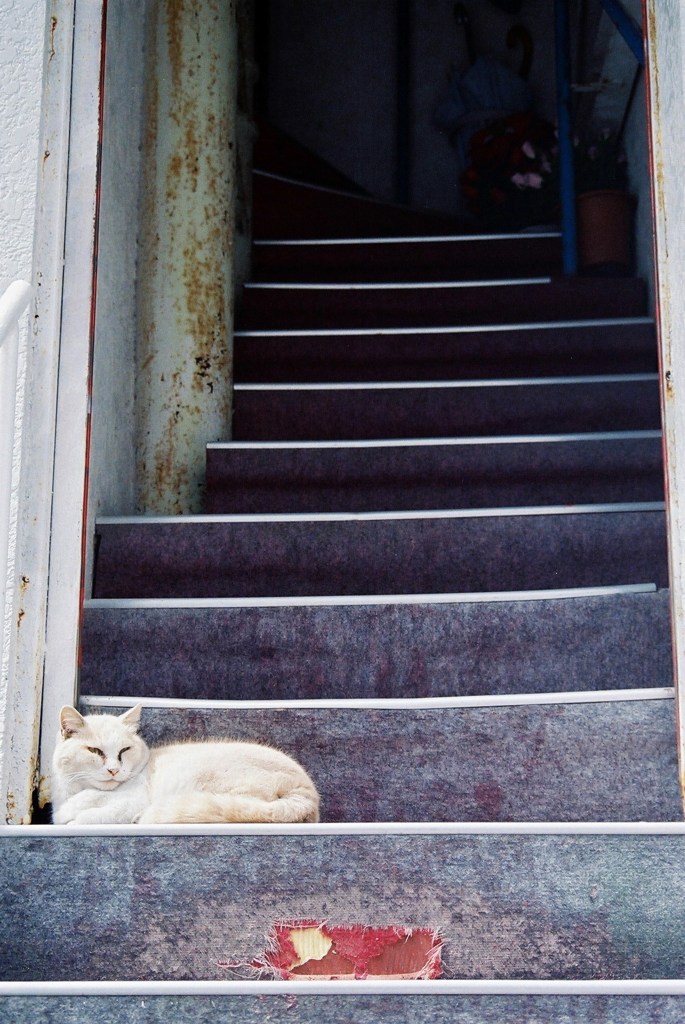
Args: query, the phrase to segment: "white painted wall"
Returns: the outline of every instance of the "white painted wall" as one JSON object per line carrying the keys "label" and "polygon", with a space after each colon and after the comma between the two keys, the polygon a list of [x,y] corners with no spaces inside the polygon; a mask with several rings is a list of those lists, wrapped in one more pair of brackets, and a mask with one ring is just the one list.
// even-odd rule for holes
{"label": "white painted wall", "polygon": [[[34,234],[36,217],[46,10],[46,0],[0,0],[0,295],[14,278],[33,282]],[[2,646],[0,650],[0,779],[5,780],[5,755],[10,745],[12,716],[8,713],[10,678],[15,650],[13,624],[15,601],[15,568],[19,506],[18,494],[21,468],[21,427],[23,418],[28,315],[23,320],[19,343],[19,376],[17,384],[14,450],[10,503],[9,555],[7,565],[0,565],[0,572],[7,574],[6,587],[0,588],[0,594],[6,593],[6,599],[0,608]],[[0,806],[0,822],[5,818],[4,808]]]}
{"label": "white painted wall", "polygon": [[44,31],[46,0],[0,0],[0,292],[15,276],[30,279],[32,270],[33,242],[38,173],[37,168],[42,91]]}

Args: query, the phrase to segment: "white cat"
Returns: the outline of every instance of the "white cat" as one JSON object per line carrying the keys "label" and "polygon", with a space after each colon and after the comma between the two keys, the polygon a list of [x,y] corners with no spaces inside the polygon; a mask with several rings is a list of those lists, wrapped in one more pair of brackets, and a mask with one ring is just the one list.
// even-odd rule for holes
{"label": "white cat", "polygon": [[150,749],[138,733],[142,707],[138,705],[121,715],[82,715],[69,705],[60,711],[60,729],[53,761],[53,820],[55,824],[258,822],[315,822],[319,820],[319,796],[311,779],[301,766],[282,751],[258,743],[226,740],[174,743]]}

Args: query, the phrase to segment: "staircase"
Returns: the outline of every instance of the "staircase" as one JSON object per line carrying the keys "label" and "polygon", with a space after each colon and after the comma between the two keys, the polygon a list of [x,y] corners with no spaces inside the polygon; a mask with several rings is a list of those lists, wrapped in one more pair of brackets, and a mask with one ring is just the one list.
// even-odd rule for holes
{"label": "staircase", "polygon": [[[619,982],[685,978],[685,847],[676,764],[656,346],[641,281],[560,278],[558,236],[465,237],[434,217],[385,207],[367,198],[266,174],[257,177],[259,235],[236,338],[233,441],[208,446],[206,515],[99,520],[95,583],[84,612],[81,687],[83,710],[124,709],[142,700],[147,741],[224,734],[272,742],[298,757],[321,788],[323,824],[314,826],[183,826],[21,830],[0,845],[7,878],[19,878],[0,895],[6,978],[17,981],[200,981],[186,1019],[201,1020],[213,991],[228,1019],[269,1019],[289,1005],[298,1021],[350,1013],[350,1019],[644,1021],[682,1020],[682,1002],[666,992],[653,997]],[[444,981],[391,983],[385,995],[370,988],[248,982],[273,922],[305,919],[436,929],[443,938]],[[154,1011],[167,1015],[175,997],[158,990]],[[541,983],[578,982],[562,995]]]}

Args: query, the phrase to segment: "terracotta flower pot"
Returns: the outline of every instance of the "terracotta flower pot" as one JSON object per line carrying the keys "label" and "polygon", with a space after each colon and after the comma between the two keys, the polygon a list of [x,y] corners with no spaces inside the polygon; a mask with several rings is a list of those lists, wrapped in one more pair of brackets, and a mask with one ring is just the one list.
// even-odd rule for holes
{"label": "terracotta flower pot", "polygon": [[612,275],[629,273],[633,263],[633,226],[636,198],[626,191],[604,190],[579,194],[577,198],[577,222],[579,269],[587,273]]}

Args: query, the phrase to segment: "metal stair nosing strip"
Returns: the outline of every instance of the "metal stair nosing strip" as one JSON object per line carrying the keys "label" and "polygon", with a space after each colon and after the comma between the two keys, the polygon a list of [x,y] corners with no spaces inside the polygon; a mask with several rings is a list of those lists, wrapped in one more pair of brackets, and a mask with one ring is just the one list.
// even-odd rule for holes
{"label": "metal stair nosing strip", "polygon": [[508,323],[495,322],[478,324],[422,325],[403,327],[336,328],[294,329],[239,329],[235,331],[234,338],[251,338],[264,337],[271,338],[300,336],[304,337],[410,335],[424,334],[429,335],[449,334],[466,335],[514,332],[519,333],[556,331],[562,329],[584,330],[596,327],[654,326],[654,318],[647,316],[614,317],[596,317],[542,321],[523,321]]}
{"label": "metal stair nosing strip", "polygon": [[[357,979],[352,986],[349,981],[270,980],[267,985],[262,981],[229,980],[223,981],[50,981],[0,982],[0,998],[25,996],[46,997],[193,997],[238,997],[255,996],[275,1010],[282,1008],[284,996],[300,999],[307,996],[317,996],[318,1007],[323,1004],[322,997],[335,995],[347,997],[344,1005],[351,1005],[370,996],[399,996],[411,998],[421,995],[430,1000],[459,996],[463,997],[490,996],[495,998],[518,997],[592,997],[596,999],[611,997],[639,998],[645,1001],[644,1010],[650,1011],[647,998],[685,997],[685,981],[658,979],[652,980],[624,979],[571,981],[499,979],[481,981],[469,980],[376,980],[372,979]],[[644,1017],[631,1018],[626,1024],[645,1021]],[[557,999],[552,1009],[562,1010],[561,999]],[[663,1018],[650,1015],[650,1019],[659,1024]],[[677,1022],[683,1018],[668,1016],[668,1022]],[[615,1018],[605,1018],[608,1024],[613,1024]]]}

